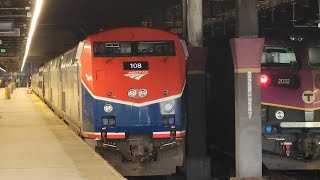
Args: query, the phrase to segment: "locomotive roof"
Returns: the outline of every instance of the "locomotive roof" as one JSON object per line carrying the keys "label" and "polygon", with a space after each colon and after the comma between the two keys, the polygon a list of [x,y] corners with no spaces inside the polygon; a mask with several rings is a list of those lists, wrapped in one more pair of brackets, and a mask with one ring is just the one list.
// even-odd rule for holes
{"label": "locomotive roof", "polygon": [[[107,36],[110,38],[113,39],[116,35],[117,37],[117,33],[122,33],[121,37],[125,37],[126,34],[127,36],[126,38],[133,40],[136,38],[132,33],[133,32],[139,36],[139,35],[143,35],[143,39],[151,39],[150,40],[156,39],[171,38],[175,39],[179,39],[179,37],[175,34],[171,32],[153,28],[147,27],[122,27],[118,28],[115,28],[109,29],[89,36],[86,38],[93,39],[103,36]],[[156,38],[150,38],[148,35],[148,33],[153,33],[158,34]],[[110,33],[111,33],[115,36],[108,36]],[[141,39],[141,36],[138,38]]]}

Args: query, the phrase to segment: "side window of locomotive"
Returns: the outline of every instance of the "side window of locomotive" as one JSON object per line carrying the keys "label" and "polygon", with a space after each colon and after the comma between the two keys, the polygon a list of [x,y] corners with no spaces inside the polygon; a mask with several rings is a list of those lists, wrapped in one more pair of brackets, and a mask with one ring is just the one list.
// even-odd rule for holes
{"label": "side window of locomotive", "polygon": [[131,43],[129,42],[98,42],[94,43],[94,56],[97,57],[116,57],[131,56],[132,54],[132,50]]}
{"label": "side window of locomotive", "polygon": [[297,65],[297,61],[296,56],[294,52],[291,48],[285,47],[272,47],[268,46],[270,47],[265,47],[263,52],[261,66],[262,64],[262,67],[276,66],[277,67],[290,67],[295,66]]}
{"label": "side window of locomotive", "polygon": [[95,42],[94,45],[94,56],[97,57],[114,57],[135,56],[175,56],[175,50],[174,41],[134,41],[130,42]]}
{"label": "side window of locomotive", "polygon": [[175,50],[174,41],[154,41],[150,42],[137,42],[138,50],[138,55],[143,56],[175,56]]}
{"label": "side window of locomotive", "polygon": [[315,66],[320,67],[320,47],[313,47],[309,48],[309,53],[308,51],[309,57],[309,62],[311,66]]}

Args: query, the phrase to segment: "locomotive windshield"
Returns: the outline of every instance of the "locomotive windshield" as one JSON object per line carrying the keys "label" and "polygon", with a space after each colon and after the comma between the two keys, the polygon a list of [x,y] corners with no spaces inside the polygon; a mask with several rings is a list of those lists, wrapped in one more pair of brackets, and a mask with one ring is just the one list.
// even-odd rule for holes
{"label": "locomotive windshield", "polygon": [[309,61],[311,66],[315,66],[320,67],[320,47],[312,47],[310,48],[309,49]]}
{"label": "locomotive windshield", "polygon": [[135,56],[175,56],[175,52],[174,41],[134,41],[130,42],[95,42],[94,45],[94,55],[97,57],[114,57]]}
{"label": "locomotive windshield", "polygon": [[262,59],[262,67],[268,67],[273,66],[278,67],[291,67],[296,65],[297,63],[296,56],[294,52],[291,48],[287,47],[273,46],[265,46],[264,49]]}

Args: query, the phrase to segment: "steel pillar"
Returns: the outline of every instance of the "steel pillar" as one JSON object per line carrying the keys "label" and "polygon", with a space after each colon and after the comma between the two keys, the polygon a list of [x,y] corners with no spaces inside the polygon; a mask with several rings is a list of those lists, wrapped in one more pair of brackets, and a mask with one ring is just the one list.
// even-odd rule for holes
{"label": "steel pillar", "polygon": [[235,0],[236,8],[236,28],[237,36],[240,37],[258,37],[258,17],[257,0]]}
{"label": "steel pillar", "polygon": [[184,34],[188,34],[188,41],[190,45],[189,50],[188,68],[187,83],[188,109],[187,120],[186,162],[187,180],[198,180],[210,178],[211,173],[210,160],[206,155],[206,109],[205,86],[206,82],[205,73],[205,66],[207,58],[207,48],[203,48],[202,15],[202,0],[187,0],[187,24],[188,32]]}
{"label": "steel pillar", "polygon": [[182,0],[182,39],[186,40],[187,43],[187,37],[188,39],[187,34],[187,0]]}
{"label": "steel pillar", "polygon": [[258,38],[258,24],[257,1],[249,0],[235,0],[236,4],[236,8],[237,34],[239,38],[233,39],[230,41],[234,64],[235,92],[235,138],[236,172],[236,179],[255,178],[262,178],[262,155],[261,132],[261,103],[260,86],[258,82],[260,74],[261,59],[263,50],[264,39]]}
{"label": "steel pillar", "polygon": [[188,32],[188,40],[191,46],[196,47],[202,47],[203,45],[203,25],[202,6],[202,0],[188,0],[187,3],[187,24]]}

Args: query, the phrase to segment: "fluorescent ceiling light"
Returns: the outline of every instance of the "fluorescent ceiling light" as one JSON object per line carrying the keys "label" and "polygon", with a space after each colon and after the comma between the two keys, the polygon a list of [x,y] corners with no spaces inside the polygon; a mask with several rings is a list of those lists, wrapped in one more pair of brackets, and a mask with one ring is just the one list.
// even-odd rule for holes
{"label": "fluorescent ceiling light", "polygon": [[7,71],[5,70],[4,69],[0,67],[0,70],[4,71],[5,72]]}
{"label": "fluorescent ceiling light", "polygon": [[43,1],[44,0],[37,0],[36,3],[35,9],[31,24],[29,32],[26,46],[25,53],[22,64],[21,71],[22,72],[29,52],[32,39],[32,38],[34,34],[38,19],[40,14]]}

